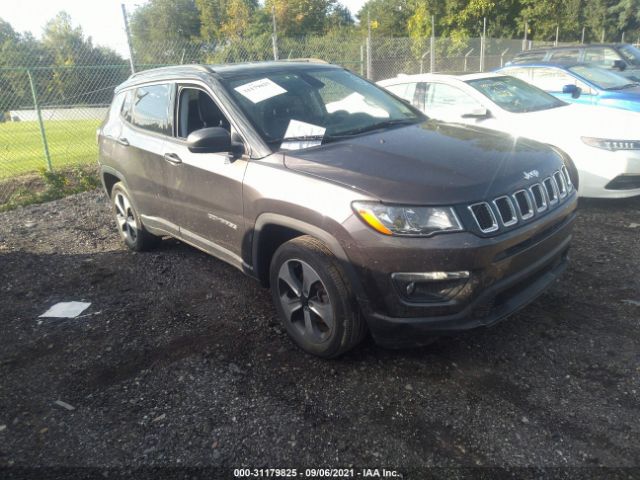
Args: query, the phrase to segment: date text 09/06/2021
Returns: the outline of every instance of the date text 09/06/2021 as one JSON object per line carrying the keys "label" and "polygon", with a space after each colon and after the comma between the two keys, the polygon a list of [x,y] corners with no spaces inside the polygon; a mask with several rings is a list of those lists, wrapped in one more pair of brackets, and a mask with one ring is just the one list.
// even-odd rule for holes
{"label": "date text 09/06/2021", "polygon": [[309,468],[303,470],[294,468],[262,468],[256,469],[242,468],[232,470],[235,478],[293,478],[297,477],[304,478],[402,478],[402,474],[395,470],[383,468]]}

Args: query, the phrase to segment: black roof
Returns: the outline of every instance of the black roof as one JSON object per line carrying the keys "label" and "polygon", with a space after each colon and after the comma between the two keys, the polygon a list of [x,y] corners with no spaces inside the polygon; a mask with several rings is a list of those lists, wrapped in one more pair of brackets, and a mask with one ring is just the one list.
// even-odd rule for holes
{"label": "black roof", "polygon": [[530,53],[536,53],[545,51],[556,50],[562,50],[582,48],[605,47],[617,48],[621,46],[627,44],[617,43],[599,43],[595,44],[577,44],[573,45],[557,46],[541,47],[523,51],[518,53],[516,56],[523,55]]}
{"label": "black roof", "polygon": [[249,74],[254,75],[262,73],[266,75],[278,71],[296,71],[312,69],[336,69],[343,68],[322,61],[310,59],[301,61],[277,61],[251,62],[231,64],[208,65],[202,64],[178,65],[151,69],[132,74],[127,80],[117,87],[116,91],[138,84],[154,80],[204,79],[213,76],[219,78],[233,78]]}
{"label": "black roof", "polygon": [[[557,61],[527,61],[516,65],[520,68],[523,67],[552,67],[568,69],[580,66],[593,68],[595,67],[591,64],[583,62],[569,61],[564,61],[561,60]],[[505,67],[511,66],[510,64]]]}

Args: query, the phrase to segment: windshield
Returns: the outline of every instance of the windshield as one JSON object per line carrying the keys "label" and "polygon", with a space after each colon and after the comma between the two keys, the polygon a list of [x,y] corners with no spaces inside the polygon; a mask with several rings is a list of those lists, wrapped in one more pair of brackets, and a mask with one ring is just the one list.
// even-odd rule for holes
{"label": "windshield", "polygon": [[635,66],[640,66],[640,49],[637,48],[631,45],[624,45],[618,49],[626,61]]}
{"label": "windshield", "polygon": [[380,88],[345,70],[321,68],[302,70],[288,70],[227,78],[223,78],[222,82],[247,116],[264,140],[273,150],[306,148],[342,138],[396,125],[412,124],[423,121],[426,117],[411,107]]}
{"label": "windshield", "polygon": [[495,103],[502,108],[513,113],[521,113],[537,111],[560,107],[566,105],[566,103],[547,93],[540,89],[514,77],[501,76],[469,80],[466,82]]}
{"label": "windshield", "polygon": [[636,85],[628,79],[621,75],[611,71],[598,68],[583,66],[570,67],[569,70],[589,81],[599,88],[606,90],[615,90],[624,88],[628,86]]}

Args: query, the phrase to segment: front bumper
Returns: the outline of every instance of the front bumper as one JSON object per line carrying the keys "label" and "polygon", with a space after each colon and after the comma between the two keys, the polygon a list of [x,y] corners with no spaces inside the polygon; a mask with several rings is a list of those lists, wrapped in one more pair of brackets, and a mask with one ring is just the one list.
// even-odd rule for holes
{"label": "front bumper", "polygon": [[[385,243],[376,251],[371,243],[365,251],[370,249],[368,258],[385,258],[380,262],[366,260],[359,273],[368,298],[360,302],[361,310],[367,319],[370,330],[377,343],[390,347],[401,347],[419,345],[426,342],[428,337],[494,324],[531,302],[545,290],[566,268],[578,195],[574,194],[563,206],[525,227],[491,238],[481,238],[469,233],[439,235],[430,239],[376,238],[377,243]],[[414,303],[402,297],[392,279],[392,272],[459,271],[470,271],[469,283],[454,299],[439,303]],[[358,244],[367,245],[366,232],[362,232]]]}
{"label": "front bumper", "polygon": [[616,185],[616,179],[626,176],[640,176],[640,151],[629,150],[611,151],[585,146],[570,154],[579,173],[579,193],[581,197],[604,198],[627,198],[640,195],[640,188],[610,188]]}
{"label": "front bumper", "polygon": [[560,276],[567,266],[569,245],[571,239],[570,235],[553,251],[528,268],[492,285],[458,313],[437,317],[403,318],[390,317],[374,312],[369,312],[367,316],[369,327],[377,344],[390,348],[399,348],[419,345],[428,342],[431,337],[495,324],[521,309],[534,300],[541,294]]}

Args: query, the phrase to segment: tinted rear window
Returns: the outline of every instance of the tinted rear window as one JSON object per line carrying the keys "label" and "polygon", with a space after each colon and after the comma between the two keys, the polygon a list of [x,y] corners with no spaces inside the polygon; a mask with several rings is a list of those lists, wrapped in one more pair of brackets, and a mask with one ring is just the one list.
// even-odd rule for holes
{"label": "tinted rear window", "polygon": [[513,63],[524,63],[541,61],[545,58],[546,52],[542,51],[543,52],[525,52],[518,55],[514,58]]}
{"label": "tinted rear window", "polygon": [[569,49],[565,50],[559,50],[552,53],[551,57],[551,61],[556,62],[566,62],[564,63],[577,62],[579,59],[580,53],[580,49]]}
{"label": "tinted rear window", "polygon": [[138,127],[151,131],[168,135],[171,134],[170,109],[171,86],[167,84],[153,85],[137,88],[134,96],[131,122]]}

